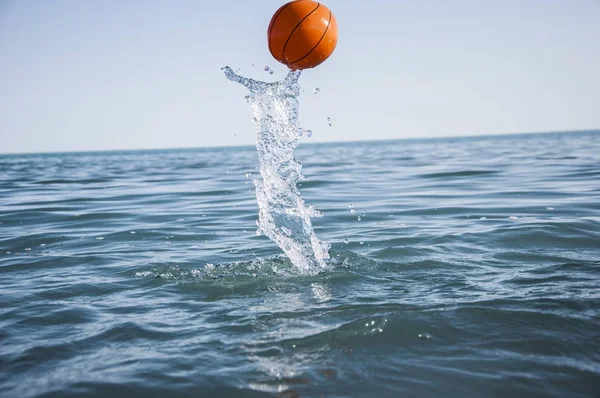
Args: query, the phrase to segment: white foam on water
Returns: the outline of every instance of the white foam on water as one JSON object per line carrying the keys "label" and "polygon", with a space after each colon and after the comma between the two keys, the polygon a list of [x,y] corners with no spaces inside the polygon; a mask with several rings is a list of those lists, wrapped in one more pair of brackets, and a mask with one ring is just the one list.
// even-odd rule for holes
{"label": "white foam on water", "polygon": [[301,163],[294,157],[294,150],[297,146],[299,137],[304,133],[310,136],[307,130],[300,129],[298,121],[298,97],[300,93],[299,78],[302,71],[290,71],[283,80],[269,83],[246,78],[237,74],[229,67],[224,67],[223,71],[228,79],[241,84],[251,91],[246,98],[253,111],[253,122],[257,132],[256,143],[260,165],[259,169],[262,179],[254,179],[259,210],[259,218],[257,222],[260,232],[267,236],[279,246],[298,269],[305,273],[315,273],[328,266],[329,254],[329,245],[317,238],[313,230],[311,217],[320,217],[321,213],[310,206],[306,206],[297,187],[297,181],[303,179]]}

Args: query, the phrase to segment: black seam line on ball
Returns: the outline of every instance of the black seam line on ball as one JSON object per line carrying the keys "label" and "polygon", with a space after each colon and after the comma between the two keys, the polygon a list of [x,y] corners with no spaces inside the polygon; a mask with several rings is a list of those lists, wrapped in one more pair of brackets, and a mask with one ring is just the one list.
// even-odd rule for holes
{"label": "black seam line on ball", "polygon": [[270,37],[273,29],[279,16],[292,2],[290,2],[283,6],[275,15],[272,20],[273,22],[270,27],[268,31],[268,43],[269,51],[272,52],[271,43]]}
{"label": "black seam line on ball", "polygon": [[330,10],[330,15],[328,23],[328,25],[322,36],[315,46],[304,56],[297,60],[292,62],[290,62],[290,64],[294,64],[302,60],[312,53],[317,47],[323,39],[325,36],[329,28],[332,15]]}
{"label": "black seam line on ball", "polygon": [[316,4],[318,4],[316,8],[306,15],[296,26],[292,31],[287,39],[282,52],[282,58],[287,61],[286,57],[284,56],[287,45],[294,33],[304,20],[314,13],[320,6],[322,4],[318,3]]}

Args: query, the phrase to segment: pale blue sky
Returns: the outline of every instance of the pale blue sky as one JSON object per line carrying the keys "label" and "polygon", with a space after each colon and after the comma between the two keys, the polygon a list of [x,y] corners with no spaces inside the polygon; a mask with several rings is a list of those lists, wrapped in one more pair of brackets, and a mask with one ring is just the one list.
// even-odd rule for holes
{"label": "pale blue sky", "polygon": [[[248,76],[268,80],[283,77],[286,69],[271,58],[266,45],[266,30],[272,15],[284,0],[202,1],[44,0],[0,1],[0,153],[147,148],[189,147],[254,144],[254,132],[243,88],[228,81],[219,69],[226,64]],[[300,81],[305,91],[300,98],[302,125],[315,133],[303,142],[339,141],[588,129],[600,128],[600,0],[409,1],[387,0],[326,0],[339,22],[339,42],[335,54],[319,68],[305,71]],[[271,77],[263,69],[268,64],[277,72]],[[327,127],[327,116],[332,118],[333,127]],[[315,87],[322,89],[318,95],[312,94]]]}

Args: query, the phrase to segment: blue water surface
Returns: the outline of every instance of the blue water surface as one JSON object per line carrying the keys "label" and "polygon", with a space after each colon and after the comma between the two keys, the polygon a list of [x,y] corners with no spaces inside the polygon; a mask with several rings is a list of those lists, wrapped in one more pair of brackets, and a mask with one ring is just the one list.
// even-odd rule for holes
{"label": "blue water surface", "polygon": [[600,387],[600,132],[586,132],[360,143],[301,145],[296,152],[307,180],[299,182],[301,195],[325,215],[313,220],[318,237],[331,243],[331,269],[311,277],[298,272],[269,239],[256,235],[257,206],[252,181],[258,164],[255,148],[231,148],[0,156],[0,396],[5,397],[387,397],[487,397],[510,396],[545,397],[596,397]]}

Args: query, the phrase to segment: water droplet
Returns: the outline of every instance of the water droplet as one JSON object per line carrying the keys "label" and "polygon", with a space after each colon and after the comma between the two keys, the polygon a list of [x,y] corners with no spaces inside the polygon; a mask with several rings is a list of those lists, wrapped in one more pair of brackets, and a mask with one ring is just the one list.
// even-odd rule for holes
{"label": "water droplet", "polygon": [[11,251],[6,251],[6,254],[11,254]]}
{"label": "water droplet", "polygon": [[354,215],[355,214],[355,210],[353,209],[351,209],[350,212],[351,215]]}
{"label": "water droplet", "polygon": [[371,321],[371,325],[372,327],[375,323],[375,321]]}
{"label": "water droplet", "polygon": [[480,217],[480,220],[485,220],[488,218],[486,217]]}
{"label": "water droplet", "polygon": [[104,237],[96,237],[96,240],[104,240]]}
{"label": "water droplet", "polygon": [[269,72],[270,75],[273,75],[274,73],[273,69],[272,71],[271,69]]}
{"label": "water droplet", "polygon": [[432,336],[427,333],[420,333],[418,336],[419,338],[424,339],[430,339],[431,337]]}
{"label": "water droplet", "polygon": [[130,231],[130,234],[136,234],[136,231]]}
{"label": "water droplet", "polygon": [[272,69],[268,66],[265,66],[264,69],[267,73],[268,72]]}
{"label": "water droplet", "polygon": [[555,210],[555,208],[553,207],[546,207],[547,210]]}
{"label": "water droplet", "polygon": [[26,248],[23,250],[27,251],[31,251],[33,249],[29,248]]}
{"label": "water droplet", "polygon": [[228,169],[227,172],[227,174],[230,174],[231,173],[231,169]]}
{"label": "water droplet", "polygon": [[345,244],[348,244],[349,242],[350,241],[346,238],[344,241]]}
{"label": "water droplet", "polygon": [[364,241],[360,241],[359,244],[362,245],[364,244]]}
{"label": "water droplet", "polygon": [[350,204],[347,206],[351,209],[355,206],[352,204]]}
{"label": "water droplet", "polygon": [[518,220],[518,217],[514,216],[510,216],[509,219],[512,220]]}
{"label": "water droplet", "polygon": [[319,93],[320,92],[320,88],[316,88],[315,87],[314,92],[315,95]]}
{"label": "water droplet", "polygon": [[43,247],[47,245],[45,244],[41,244],[42,245],[39,245]]}
{"label": "water droplet", "polygon": [[312,130],[307,130],[305,131],[307,136],[308,137],[312,137]]}
{"label": "water droplet", "polygon": [[361,221],[362,220],[361,216],[358,216],[357,219],[357,221]]}
{"label": "water droplet", "polygon": [[331,121],[331,117],[327,117],[327,121],[330,122]]}

